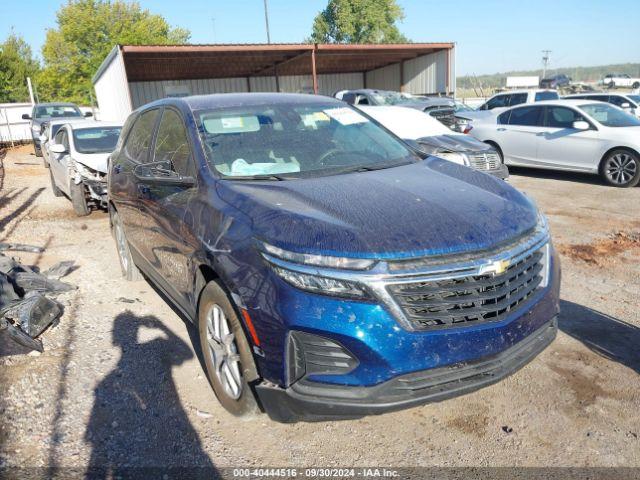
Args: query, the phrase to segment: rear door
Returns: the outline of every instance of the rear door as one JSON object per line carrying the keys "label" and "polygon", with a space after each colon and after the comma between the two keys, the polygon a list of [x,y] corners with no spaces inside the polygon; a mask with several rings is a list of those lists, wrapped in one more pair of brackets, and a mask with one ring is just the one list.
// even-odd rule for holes
{"label": "rear door", "polygon": [[[152,226],[143,212],[137,189],[138,187],[134,171],[137,166],[148,162],[154,130],[159,116],[159,108],[143,112],[138,115],[128,133],[123,131],[126,138],[116,157],[112,159],[112,167],[110,171],[110,188],[111,197],[114,201],[136,264],[140,266],[139,260],[143,251],[148,248],[149,236]],[[147,270],[146,266],[142,264],[143,270]]]}
{"label": "rear door", "polygon": [[532,165],[536,163],[537,153],[537,143],[538,137],[544,130],[543,123],[543,107],[532,105],[519,107],[512,109],[507,117],[503,117],[507,112],[503,113],[500,118],[506,118],[509,123],[496,125],[496,134],[495,138],[503,153],[504,157],[505,163],[513,165]]}
{"label": "rear door", "polygon": [[[546,106],[545,111],[545,127],[543,135],[539,137],[538,148],[538,166],[564,168],[573,170],[596,171],[599,163],[600,150],[598,147],[600,142],[599,133],[593,125],[577,110],[563,106]],[[585,121],[591,125],[590,130],[580,130],[573,128],[573,123],[577,121]]]}
{"label": "rear door", "polygon": [[[155,280],[164,286],[165,290],[179,302],[184,308],[188,309],[192,285],[190,276],[192,257],[198,245],[196,238],[192,231],[193,219],[190,213],[190,205],[197,192],[197,186],[169,185],[138,180],[138,194],[141,207],[150,225],[147,234],[148,247],[143,252],[148,262],[152,264],[158,276]],[[192,147],[181,113],[174,108],[166,107],[162,114],[155,138],[150,161],[166,163],[166,167],[183,177],[195,177],[196,173]]]}

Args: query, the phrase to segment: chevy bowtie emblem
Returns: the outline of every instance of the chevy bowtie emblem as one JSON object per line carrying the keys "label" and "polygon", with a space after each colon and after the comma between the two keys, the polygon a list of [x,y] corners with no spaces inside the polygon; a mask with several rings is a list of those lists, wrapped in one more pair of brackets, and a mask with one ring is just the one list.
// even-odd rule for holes
{"label": "chevy bowtie emblem", "polygon": [[499,275],[505,272],[509,268],[510,264],[510,260],[502,260],[496,261],[486,267],[485,273],[489,273],[495,275]]}

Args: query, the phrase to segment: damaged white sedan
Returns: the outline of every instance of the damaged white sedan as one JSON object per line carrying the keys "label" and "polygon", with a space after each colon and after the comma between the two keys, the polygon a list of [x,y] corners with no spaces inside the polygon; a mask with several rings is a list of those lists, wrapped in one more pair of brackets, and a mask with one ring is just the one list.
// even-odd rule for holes
{"label": "damaged white sedan", "polygon": [[89,122],[85,123],[67,123],[59,129],[49,147],[50,155],[49,159],[51,186],[55,196],[61,196],[65,195],[71,200],[75,213],[79,216],[84,216],[90,214],[92,208],[106,207],[106,176],[108,156],[115,148],[122,128],[122,124],[106,122]]}

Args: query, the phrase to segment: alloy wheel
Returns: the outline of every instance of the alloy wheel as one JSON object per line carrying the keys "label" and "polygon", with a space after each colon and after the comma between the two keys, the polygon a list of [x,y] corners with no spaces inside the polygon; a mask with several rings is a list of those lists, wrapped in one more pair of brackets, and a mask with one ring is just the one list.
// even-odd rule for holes
{"label": "alloy wheel", "polygon": [[240,364],[240,356],[236,347],[234,334],[231,331],[226,315],[219,305],[215,304],[208,310],[206,318],[207,338],[209,354],[214,368],[214,372],[225,392],[232,399],[236,400],[241,397],[243,386]]}
{"label": "alloy wheel", "polygon": [[636,174],[638,167],[636,159],[629,154],[622,152],[612,155],[607,161],[605,167],[605,174],[610,181],[616,184],[621,185],[628,183]]}

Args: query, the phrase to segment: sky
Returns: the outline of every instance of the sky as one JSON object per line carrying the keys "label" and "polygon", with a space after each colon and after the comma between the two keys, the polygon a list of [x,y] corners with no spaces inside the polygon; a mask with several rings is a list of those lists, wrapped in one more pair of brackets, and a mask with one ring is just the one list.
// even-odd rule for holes
{"label": "sky", "polygon": [[[540,68],[543,50],[551,50],[551,67],[570,67],[632,62],[640,62],[640,9],[636,0],[538,0],[531,2],[520,0],[398,0],[405,13],[405,19],[397,26],[413,42],[456,42],[456,61],[457,75],[492,73]],[[139,0],[142,6],[165,17],[171,25],[184,27],[192,31],[191,43],[266,43],[263,0]],[[64,1],[60,0],[0,0],[0,40],[5,38],[11,30],[22,35],[38,55],[45,39],[46,29],[55,27],[55,13]],[[310,34],[314,16],[326,6],[328,0],[268,0],[271,42],[300,43]]]}

